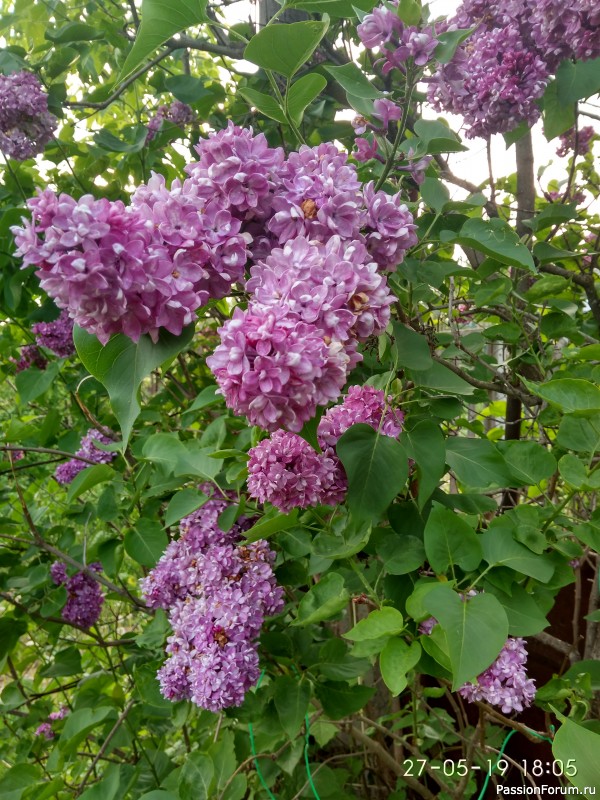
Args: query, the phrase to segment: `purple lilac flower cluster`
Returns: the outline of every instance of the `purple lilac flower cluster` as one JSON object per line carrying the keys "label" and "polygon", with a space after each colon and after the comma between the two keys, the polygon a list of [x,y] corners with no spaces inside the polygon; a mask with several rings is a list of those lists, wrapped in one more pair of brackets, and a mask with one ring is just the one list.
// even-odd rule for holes
{"label": "purple lilac flower cluster", "polygon": [[584,156],[590,151],[591,144],[596,134],[595,129],[591,126],[586,126],[576,131],[573,127],[559,137],[560,145],[556,152],[559,157],[564,157],[572,154]]}
{"label": "purple lilac flower cluster", "polygon": [[126,208],[121,201],[97,200],[88,194],[77,201],[67,195],[46,190],[27,202],[33,218],[12,229],[23,266],[36,265],[41,286],[77,324],[93,333],[105,344],[113,333],[123,332],[135,341],[146,332],[156,341],[161,326],[177,336],[193,320],[195,311],[209,299],[206,285],[213,270],[219,271],[222,265],[228,279],[231,268],[240,276],[246,257],[246,240],[231,229],[230,214],[224,220],[216,210],[208,208],[190,187],[182,187],[176,181],[171,191],[165,189],[163,177],[154,176],[150,183],[137,192],[132,206]]}
{"label": "purple lilac flower cluster", "polygon": [[48,363],[39,349],[36,345],[26,345],[20,348],[20,356],[18,360],[13,358],[9,359],[15,364],[15,370],[17,373],[34,366],[42,370],[46,368]]}
{"label": "purple lilac flower cluster", "polygon": [[318,407],[337,399],[352,367],[361,359],[356,343],[382,331],[387,324],[392,297],[381,269],[393,269],[416,240],[412,216],[399,197],[375,191],[372,183],[362,189],[355,169],[332,143],[302,148],[285,159],[280,151],[268,148],[263,138],[231,126],[199,146],[200,162],[189,169],[191,175],[214,194],[221,192],[236,198],[236,204],[246,217],[245,229],[253,236],[253,264],[246,287],[252,299],[246,312],[238,309],[220,331],[221,343],[207,361],[230,407],[270,432],[283,427],[297,433]]}
{"label": "purple lilac flower cluster", "polygon": [[155,113],[148,122],[148,132],[146,138],[146,144],[153,140],[160,129],[164,120],[166,120],[181,128],[182,128],[194,121],[195,115],[190,106],[176,99],[171,105],[160,105]]}
{"label": "purple lilac flower cluster", "polygon": [[429,97],[435,108],[462,115],[468,126],[466,137],[486,136],[511,130],[524,120],[530,126],[539,118],[540,112],[537,102],[544,92],[551,74],[563,58],[591,59],[600,55],[600,13],[594,0],[578,0],[567,9],[556,0],[511,0],[507,2],[475,0],[464,0],[454,17],[439,25],[438,32],[475,28],[474,32],[458,49],[450,62],[439,67],[430,84]]}
{"label": "purple lilac flower cluster", "polygon": [[54,477],[62,486],[71,483],[74,478],[92,462],[95,464],[108,464],[116,457],[117,453],[105,451],[96,446],[96,442],[107,445],[112,444],[112,440],[95,429],[90,429],[80,442],[80,448],[76,451],[75,456],[77,457],[61,464],[56,468]]}
{"label": "purple lilac flower cluster", "polygon": [[530,705],[535,695],[535,681],[527,677],[526,669],[527,653],[524,639],[509,637],[498,657],[491,666],[478,676],[475,683],[467,683],[459,689],[459,694],[471,702],[483,701],[500,707],[503,713],[522,712],[524,708]]}
{"label": "purple lilac flower cluster", "polygon": [[57,122],[56,117],[48,111],[48,97],[42,90],[41,84],[36,75],[27,71],[20,71],[7,75],[0,75],[0,148],[7,156],[19,161],[23,161],[43,152],[45,146],[52,138]]}
{"label": "purple lilac flower cluster", "polygon": [[66,311],[62,311],[59,317],[55,321],[37,323],[32,326],[32,330],[36,337],[36,342],[38,346],[48,348],[60,357],[67,357],[71,355],[76,351],[73,342],[73,322],[68,315]]}
{"label": "purple lilac flower cluster", "polygon": [[296,434],[278,430],[249,451],[248,474],[248,490],[250,495],[263,503],[268,501],[284,513],[295,507],[304,508],[318,504],[333,505],[343,502],[347,488],[347,478],[335,450],[335,445],[343,433],[356,423],[365,423],[387,436],[395,438],[401,433],[403,413],[386,407],[384,392],[369,386],[351,386],[344,401],[328,410],[319,422],[317,434],[322,453],[317,453],[306,441]]}
{"label": "purple lilac flower cluster", "polygon": [[386,75],[394,69],[404,69],[406,62],[410,59],[418,66],[424,66],[429,60],[438,43],[433,31],[430,27],[419,29],[414,26],[407,26],[401,21],[399,16],[389,7],[385,6],[376,8],[364,18],[357,28],[358,34],[363,44],[369,49],[380,48],[383,63],[382,72]]}
{"label": "purple lilac flower cluster", "polygon": [[102,572],[102,565],[98,562],[89,565],[88,570],[75,573],[72,577],[68,577],[65,564],[58,561],[53,563],[50,570],[52,579],[56,585],[66,584],[68,599],[62,610],[62,616],[65,621],[82,628],[87,629],[96,623],[99,618],[104,599],[99,583],[89,574],[89,570],[98,573]]}
{"label": "purple lilac flower cluster", "polygon": [[162,695],[171,700],[191,699],[198,706],[215,712],[227,707],[241,705],[246,692],[257,682],[260,673],[256,641],[265,617],[277,613],[283,607],[282,590],[276,583],[272,567],[275,555],[263,540],[246,545],[236,543],[249,522],[241,517],[227,533],[218,528],[218,516],[229,506],[230,497],[211,498],[203,507],[180,522],[180,539],[170,543],[157,565],[142,582],[142,591],[149,607],[166,609],[173,630],[167,645],[168,658],[158,673]]}
{"label": "purple lilac flower cluster", "polygon": [[48,715],[48,720],[40,724],[34,733],[35,736],[42,736],[47,740],[51,740],[55,738],[56,734],[51,723],[57,721],[64,719],[69,713],[69,708],[66,706],[62,706],[58,711],[52,712]]}
{"label": "purple lilac flower cluster", "polygon": [[35,265],[41,286],[74,321],[106,343],[112,334],[121,332],[135,340],[148,332],[155,342],[161,327],[178,335],[210,298],[223,298],[243,277],[248,258],[252,266],[247,288],[252,297],[247,311],[238,310],[220,331],[222,341],[208,362],[230,407],[268,430],[284,427],[297,432],[317,408],[337,399],[351,369],[361,358],[356,344],[386,328],[392,299],[383,270],[394,270],[417,240],[412,215],[399,196],[375,190],[373,182],[362,187],[355,168],[331,142],[312,148],[305,145],[286,158],[282,148],[270,148],[264,135],[231,124],[198,144],[199,161],[186,167],[188,177],[169,186],[159,174],[135,191],[130,206],[86,195],[78,200],[46,190],[27,203],[33,218],[12,229],[24,266]]}

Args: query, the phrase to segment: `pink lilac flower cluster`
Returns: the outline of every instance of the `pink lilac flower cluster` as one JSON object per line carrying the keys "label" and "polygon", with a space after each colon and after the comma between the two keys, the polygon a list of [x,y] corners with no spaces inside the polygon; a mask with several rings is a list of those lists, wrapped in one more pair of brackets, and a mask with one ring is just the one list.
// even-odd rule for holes
{"label": "pink lilac flower cluster", "polygon": [[415,228],[410,213],[399,197],[375,191],[372,183],[362,188],[355,169],[334,145],[325,143],[314,148],[303,146],[285,160],[282,151],[268,148],[264,138],[231,126],[199,146],[200,161],[188,170],[193,178],[213,194],[234,197],[236,207],[246,215],[245,229],[253,238],[253,264],[246,287],[252,299],[247,310],[238,310],[220,330],[221,343],[208,361],[230,408],[269,431],[284,427],[296,433],[315,413],[317,405],[325,405],[338,397],[352,367],[361,359],[356,343],[382,331],[387,324],[392,298],[381,269],[392,269],[403,259],[405,251],[416,243]]}
{"label": "pink lilac flower cluster", "polygon": [[33,218],[12,229],[24,267],[35,264],[41,286],[76,323],[94,334],[105,344],[113,333],[123,333],[136,341],[146,332],[156,341],[161,326],[177,336],[194,318],[194,313],[209,297],[205,284],[210,281],[210,270],[219,270],[223,262],[232,262],[241,271],[246,257],[246,242],[227,222],[219,217],[219,212],[205,207],[205,203],[191,191],[183,193],[177,181],[171,193],[164,186],[164,179],[156,175],[147,187],[139,190],[132,206],[126,208],[121,201],[97,200],[88,194],[77,201],[67,195],[46,190],[27,202]]}
{"label": "pink lilac flower cluster", "polygon": [[[190,699],[200,707],[216,712],[242,703],[246,692],[257,682],[260,673],[256,641],[265,617],[279,612],[283,605],[282,590],[276,583],[272,567],[275,555],[263,540],[246,545],[237,543],[250,522],[241,518],[227,533],[218,527],[219,516],[229,505],[232,498],[226,497],[213,497],[199,510],[180,522],[180,539],[170,543],[157,565],[142,582],[142,591],[149,607],[166,609],[173,630],[166,648],[168,658],[158,673],[162,695],[169,700]],[[209,491],[208,485],[200,488]]]}
{"label": "pink lilac flower cluster", "polygon": [[343,433],[356,423],[365,423],[387,436],[396,438],[402,430],[403,413],[386,407],[384,391],[368,386],[351,386],[344,401],[328,410],[319,422],[317,434],[322,453],[317,453],[306,441],[296,434],[278,430],[249,451],[248,474],[248,493],[262,503],[268,501],[284,513],[295,507],[305,508],[319,504],[332,505],[343,502],[347,488],[347,479],[342,465],[336,454],[335,446]]}
{"label": "pink lilac flower cluster", "polygon": [[503,713],[522,712],[524,708],[530,705],[535,695],[535,681],[528,678],[525,667],[527,660],[527,653],[524,639],[509,637],[498,657],[491,666],[478,676],[475,683],[467,683],[459,689],[459,694],[471,702],[483,701],[500,707]]}
{"label": "pink lilac flower cluster", "polygon": [[73,342],[73,321],[64,310],[57,319],[51,322],[45,322],[37,323],[32,326],[32,331],[36,336],[36,341],[37,345],[49,349],[60,357],[67,357],[71,355],[76,351]]}
{"label": "pink lilac flower cluster", "polygon": [[0,148],[7,156],[19,161],[28,159],[42,152],[47,144],[52,138],[57,122],[56,117],[48,111],[48,96],[43,92],[41,84],[36,75],[27,71],[20,71],[7,75],[0,75]]}
{"label": "pink lilac flower cluster", "polygon": [[42,736],[47,740],[51,740],[55,738],[56,734],[51,723],[57,721],[64,719],[69,713],[69,708],[66,706],[62,706],[58,711],[52,712],[48,715],[48,720],[40,724],[34,733],[35,736]]}
{"label": "pink lilac flower cluster", "polygon": [[42,370],[46,369],[48,363],[42,353],[36,345],[26,345],[20,348],[20,356],[18,360],[11,358],[10,360],[14,363],[16,373],[20,372],[33,366]]}
{"label": "pink lilac flower cluster", "polygon": [[346,487],[339,485],[338,460],[316,452],[309,443],[296,434],[279,430],[250,450],[248,466],[248,494],[263,503],[268,501],[285,514],[295,507],[304,508],[320,504],[333,505],[343,501]]}
{"label": "pink lilac flower cluster", "polygon": [[81,628],[87,629],[96,623],[99,618],[104,599],[99,583],[91,576],[90,571],[100,574],[103,566],[98,562],[89,565],[88,570],[76,572],[72,577],[68,577],[64,562],[54,562],[51,567],[51,575],[55,584],[59,585],[66,584],[68,599],[62,610],[62,616],[65,621]]}
{"label": "pink lilac flower cluster", "polygon": [[148,122],[148,132],[146,138],[146,144],[153,140],[160,129],[164,120],[166,120],[179,127],[182,128],[194,121],[195,115],[190,106],[176,99],[171,105],[163,105],[159,106],[156,112]]}
{"label": "pink lilac flower cluster", "polygon": [[430,83],[429,98],[437,110],[444,110],[463,116],[468,126],[466,137],[487,136],[512,130],[524,120],[530,126],[540,117],[540,110],[537,102],[544,92],[550,76],[563,58],[590,59],[600,55],[600,13],[594,0],[578,0],[567,9],[556,0],[512,0],[504,1],[464,0],[453,17],[438,26],[438,31],[476,29],[459,47],[451,61],[439,67]]}
{"label": "pink lilac flower cluster", "polygon": [[406,26],[389,6],[374,8],[371,13],[367,14],[357,28],[358,34],[363,44],[369,49],[380,48],[383,63],[382,72],[386,75],[394,69],[404,70],[406,63],[410,58],[416,66],[424,66],[430,59],[438,43],[433,31],[430,27],[420,29],[414,26]]}
{"label": "pink lilac flower cluster", "polygon": [[572,154],[585,156],[590,150],[591,143],[596,135],[595,129],[591,126],[585,126],[577,131],[573,128],[563,134],[559,137],[560,145],[556,152],[559,157],[564,157]]}
{"label": "pink lilac flower cluster", "polygon": [[114,452],[105,451],[96,446],[96,442],[107,445],[112,444],[112,440],[95,429],[90,429],[80,442],[80,447],[75,454],[76,458],[70,460],[61,464],[56,468],[54,478],[62,485],[69,484],[80,472],[90,465],[89,461],[95,464],[108,464],[118,455]]}

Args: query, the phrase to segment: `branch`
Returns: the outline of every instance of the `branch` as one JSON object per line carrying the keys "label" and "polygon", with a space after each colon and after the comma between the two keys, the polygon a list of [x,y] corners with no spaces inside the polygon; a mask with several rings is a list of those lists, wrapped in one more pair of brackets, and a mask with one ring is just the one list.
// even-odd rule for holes
{"label": "branch", "polygon": [[350,726],[349,729],[351,736],[369,750],[392,772],[403,780],[406,785],[414,791],[418,795],[426,800],[435,800],[436,795],[414,778],[407,774],[401,765],[379,744],[354,726]]}
{"label": "branch", "polygon": [[95,757],[93,759],[89,767],[84,776],[82,781],[77,790],[76,797],[80,796],[97,764],[102,757],[114,735],[115,735],[127,716],[136,701],[133,697],[127,704],[123,711],[106,737]]}

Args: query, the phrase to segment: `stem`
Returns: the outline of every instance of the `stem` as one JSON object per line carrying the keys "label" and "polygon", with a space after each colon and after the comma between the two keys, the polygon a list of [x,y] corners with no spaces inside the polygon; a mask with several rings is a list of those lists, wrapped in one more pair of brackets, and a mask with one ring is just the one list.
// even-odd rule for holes
{"label": "stem", "polygon": [[388,157],[382,173],[375,187],[376,191],[382,188],[394,164],[397,151],[405,132],[408,120],[410,105],[416,82],[412,73],[407,71],[407,88],[402,115],[391,151]]}

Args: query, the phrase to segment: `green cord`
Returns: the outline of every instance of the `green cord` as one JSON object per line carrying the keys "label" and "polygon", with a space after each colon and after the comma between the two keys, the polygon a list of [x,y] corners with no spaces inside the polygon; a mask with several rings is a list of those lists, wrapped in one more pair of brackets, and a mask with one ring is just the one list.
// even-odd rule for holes
{"label": "green cord", "polygon": [[[309,784],[316,800],[321,800],[314,784],[311,772],[308,754],[310,730],[310,724],[308,712],[305,716],[305,725],[304,760]],[[262,773],[257,756],[252,722],[248,723],[250,743],[251,743],[251,751],[254,758],[254,765],[261,784],[266,791],[270,800],[277,800],[270,790]],[[260,687],[266,671],[263,669],[257,683],[257,689]],[[294,670],[298,677],[298,672]]]}
{"label": "green cord", "polygon": [[[519,732],[515,729],[512,729],[507,735],[500,749],[497,760],[493,768],[487,774],[481,791],[477,799],[478,800],[483,800],[491,777],[492,772],[496,769],[512,736]],[[541,739],[552,743],[552,739],[528,728],[527,729],[528,733]]]}

